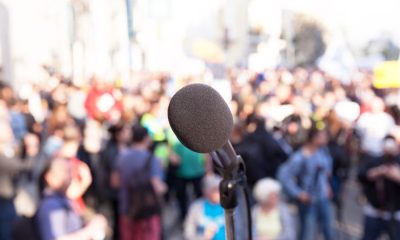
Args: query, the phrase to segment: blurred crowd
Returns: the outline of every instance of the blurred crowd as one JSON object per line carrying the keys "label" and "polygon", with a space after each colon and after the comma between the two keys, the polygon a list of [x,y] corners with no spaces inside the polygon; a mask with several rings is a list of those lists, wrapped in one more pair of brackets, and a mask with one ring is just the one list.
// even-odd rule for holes
{"label": "blurred crowd", "polygon": [[[169,128],[167,117],[168,104],[172,94],[180,87],[193,82],[206,82],[207,76],[189,76],[178,78],[165,74],[143,74],[129,88],[94,75],[86,85],[77,85],[60,75],[55,74],[42,84],[28,84],[15,89],[5,83],[0,85],[0,240],[23,239],[150,239],[169,239],[162,220],[166,206],[176,206],[178,219],[169,219],[181,228],[185,239],[225,239],[224,211],[219,204],[218,185],[221,178],[215,174],[212,160],[209,156],[191,151],[180,143]],[[244,159],[251,196],[254,238],[258,240],[285,239],[311,240],[321,236],[327,240],[337,239],[335,223],[343,220],[343,187],[348,179],[354,177],[358,179],[364,196],[360,201],[363,206],[364,239],[377,239],[384,233],[392,239],[400,239],[400,163],[399,154],[400,132],[400,95],[397,89],[374,89],[373,76],[369,71],[360,71],[354,74],[350,82],[345,83],[317,69],[298,68],[290,70],[281,68],[258,73],[243,69],[233,69],[226,72],[226,81],[229,86],[229,103],[236,123],[230,139],[235,149]]]}

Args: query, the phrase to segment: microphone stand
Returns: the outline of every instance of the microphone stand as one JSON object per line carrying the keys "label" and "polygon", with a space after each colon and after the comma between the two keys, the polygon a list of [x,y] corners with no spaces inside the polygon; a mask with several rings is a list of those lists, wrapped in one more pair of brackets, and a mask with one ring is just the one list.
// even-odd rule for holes
{"label": "microphone stand", "polygon": [[247,186],[247,181],[245,173],[245,165],[240,155],[237,156],[229,140],[221,149],[211,152],[211,156],[216,164],[216,168],[223,178],[219,186],[221,206],[224,208],[226,228],[226,235],[228,240],[236,240],[235,231],[235,210],[238,204],[238,190],[241,190],[245,197],[247,217],[247,236],[246,240],[252,240],[251,219],[250,201]]}

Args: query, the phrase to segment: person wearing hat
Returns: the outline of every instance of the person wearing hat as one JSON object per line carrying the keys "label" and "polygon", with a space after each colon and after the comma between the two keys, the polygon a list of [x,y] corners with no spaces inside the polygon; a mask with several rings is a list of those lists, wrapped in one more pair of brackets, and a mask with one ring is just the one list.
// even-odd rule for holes
{"label": "person wearing hat", "polygon": [[252,211],[254,235],[254,239],[259,240],[295,240],[295,228],[293,220],[287,208],[280,200],[281,184],[272,178],[263,178],[257,182],[253,190],[254,197],[258,204],[254,206]]}
{"label": "person wearing hat", "polygon": [[184,225],[184,233],[185,239],[198,240],[222,240],[226,239],[225,234],[225,227],[224,210],[220,204],[219,183],[221,182],[221,178],[216,175],[206,175],[202,181],[202,188],[204,197],[192,203],[189,209]]}

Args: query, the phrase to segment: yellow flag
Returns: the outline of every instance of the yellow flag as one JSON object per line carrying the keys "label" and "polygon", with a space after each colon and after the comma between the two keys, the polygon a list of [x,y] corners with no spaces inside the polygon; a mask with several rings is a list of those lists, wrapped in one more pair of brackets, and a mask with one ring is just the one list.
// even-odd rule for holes
{"label": "yellow flag", "polygon": [[374,79],[373,83],[374,87],[379,89],[390,88],[400,88],[400,61],[387,61],[378,65],[374,70]]}

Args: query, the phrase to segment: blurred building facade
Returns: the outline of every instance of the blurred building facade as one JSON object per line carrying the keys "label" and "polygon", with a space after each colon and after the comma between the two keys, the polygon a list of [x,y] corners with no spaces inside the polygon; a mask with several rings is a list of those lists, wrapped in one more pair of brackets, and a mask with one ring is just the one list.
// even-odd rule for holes
{"label": "blurred building facade", "polygon": [[304,0],[300,1],[288,0],[278,2],[269,0],[112,0],[0,0],[0,51],[1,77],[16,84],[25,81],[40,81],[53,70],[72,77],[78,83],[83,82],[95,73],[109,78],[128,81],[131,71],[141,70],[183,72],[203,72],[207,63],[229,66],[247,66],[255,70],[275,67],[280,65],[293,66],[296,53],[294,43],[295,14],[304,14],[312,17],[323,26],[328,33],[323,36],[330,50],[329,44],[339,45],[349,53],[357,55],[369,40],[386,32],[395,44],[399,45],[400,31],[395,26],[400,17],[394,9],[400,9],[399,1],[394,0],[385,0],[373,3],[359,0],[349,2],[344,0],[332,1]]}
{"label": "blurred building facade", "polygon": [[36,82],[44,80],[46,76],[54,71],[59,72],[66,76],[73,76],[74,80],[78,82],[82,81],[92,74],[112,74],[116,71],[127,68],[127,62],[119,59],[127,59],[123,55],[127,48],[126,13],[124,0],[109,1],[105,0],[39,0],[32,1],[20,0],[1,0],[0,5],[0,18],[9,21],[1,21],[1,46],[3,74],[2,78],[17,85],[24,81]]}

